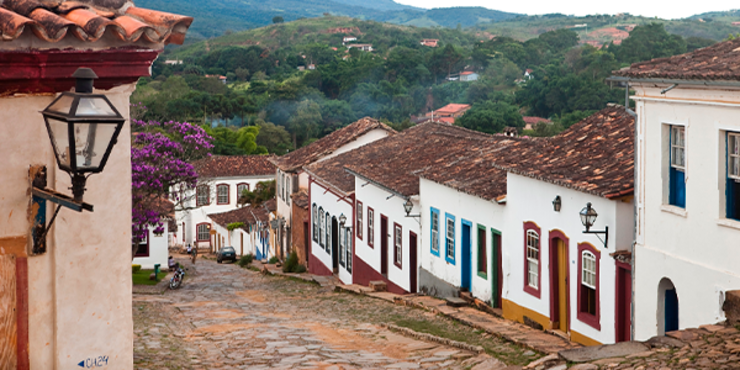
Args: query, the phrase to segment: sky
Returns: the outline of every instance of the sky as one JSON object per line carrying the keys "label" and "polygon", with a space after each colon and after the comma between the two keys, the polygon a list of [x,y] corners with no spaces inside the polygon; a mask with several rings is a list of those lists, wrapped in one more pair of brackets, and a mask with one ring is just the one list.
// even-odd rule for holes
{"label": "sky", "polygon": [[482,0],[394,0],[398,3],[424,8],[430,8],[460,6],[481,6],[495,10],[532,15],[538,14],[557,13],[579,16],[595,14],[606,14],[629,13],[633,15],[638,15],[668,19],[684,18],[697,14],[713,11],[719,11],[735,9],[740,7],[737,1],[721,0],[714,0],[694,1],[680,0],[673,2],[666,1],[644,0],[582,1],[564,1],[542,0],[516,1],[505,1],[497,2]]}

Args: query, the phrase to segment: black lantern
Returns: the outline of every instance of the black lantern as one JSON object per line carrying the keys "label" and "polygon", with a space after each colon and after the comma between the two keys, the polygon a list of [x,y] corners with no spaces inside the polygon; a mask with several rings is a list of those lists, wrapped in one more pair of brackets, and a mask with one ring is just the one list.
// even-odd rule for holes
{"label": "black lantern", "polygon": [[339,219],[339,224],[343,227],[345,224],[347,220],[347,218],[343,213],[339,216],[338,221]]}
{"label": "black lantern", "polygon": [[555,212],[559,212],[561,211],[562,203],[561,197],[559,195],[552,201],[553,207]]}
{"label": "black lantern", "polygon": [[409,216],[411,211],[412,211],[413,205],[413,204],[410,199],[407,199],[403,206],[407,216]]}
{"label": "black lantern", "polygon": [[75,202],[81,202],[85,189],[86,175],[102,172],[125,120],[104,94],[93,94],[93,80],[98,77],[90,68],[80,68],[71,76],[76,78],[76,85],[75,92],[64,92],[41,112],[44,118],[49,136],[52,143],[58,165],[60,169],[70,174],[72,178],[72,189]]}
{"label": "black lantern", "polygon": [[[608,226],[605,226],[604,231],[593,231],[589,229],[594,225],[595,221],[598,216],[597,212],[592,207],[590,201],[579,213],[582,223],[586,229],[583,233],[590,234],[596,234],[599,239],[604,243],[604,247],[607,248],[608,246]],[[604,240],[601,239],[598,234],[604,234],[605,236]]]}

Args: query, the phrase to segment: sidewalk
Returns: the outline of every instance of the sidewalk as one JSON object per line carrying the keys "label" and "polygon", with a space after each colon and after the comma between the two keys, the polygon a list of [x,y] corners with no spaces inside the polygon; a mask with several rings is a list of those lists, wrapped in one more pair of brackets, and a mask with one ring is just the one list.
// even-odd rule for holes
{"label": "sidewalk", "polygon": [[470,307],[461,307],[457,308],[448,306],[444,300],[427,296],[411,295],[398,295],[386,292],[373,292],[368,288],[356,285],[339,285],[338,290],[366,295],[395,302],[395,303],[420,308],[449,317],[471,327],[482,330],[512,342],[546,354],[554,354],[564,350],[583,347],[579,344],[570,342],[562,338],[529,327],[519,323],[503,319]]}
{"label": "sidewalk", "polygon": [[333,290],[341,283],[335,276],[319,276],[308,273],[287,273],[283,272],[281,267],[278,267],[274,264],[264,264],[256,260],[251,263],[251,265],[266,273],[271,275],[291,277],[303,280],[309,282],[313,282],[323,287]]}

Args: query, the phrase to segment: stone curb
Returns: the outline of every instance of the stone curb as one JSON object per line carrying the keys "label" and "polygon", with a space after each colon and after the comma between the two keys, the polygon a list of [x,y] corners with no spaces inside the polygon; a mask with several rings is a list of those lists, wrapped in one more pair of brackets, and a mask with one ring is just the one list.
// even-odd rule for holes
{"label": "stone curb", "polygon": [[420,333],[408,328],[398,326],[391,324],[380,324],[380,326],[397,333],[417,339],[429,342],[433,342],[452,347],[472,352],[477,354],[481,354],[485,352],[484,347],[472,345],[448,339],[425,333]]}
{"label": "stone curb", "polygon": [[161,279],[156,285],[132,285],[132,294],[158,295],[162,295],[168,289],[169,281],[173,274],[172,272],[168,272],[166,276]]}
{"label": "stone curb", "polygon": [[309,283],[316,284],[320,285],[321,284],[314,279],[313,275],[309,274],[283,273],[285,272],[272,270],[267,267],[267,265],[263,265],[261,272],[268,275],[272,276],[291,277],[299,279]]}

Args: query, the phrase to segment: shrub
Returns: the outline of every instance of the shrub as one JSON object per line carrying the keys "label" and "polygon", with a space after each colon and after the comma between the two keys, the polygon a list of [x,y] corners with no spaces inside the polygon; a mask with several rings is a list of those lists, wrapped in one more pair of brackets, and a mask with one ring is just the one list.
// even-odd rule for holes
{"label": "shrub", "polygon": [[244,255],[241,257],[237,263],[240,267],[245,267],[251,264],[254,259],[254,255],[250,254]]}
{"label": "shrub", "polygon": [[293,272],[293,269],[294,271],[296,265],[298,265],[298,260],[297,253],[293,252],[288,257],[286,261],[282,266],[283,272]]}
{"label": "shrub", "polygon": [[142,266],[138,264],[132,264],[132,273],[134,273],[134,274],[141,270]]}
{"label": "shrub", "polygon": [[268,262],[270,264],[275,264],[279,262],[279,259],[275,256],[274,256],[270,258]]}
{"label": "shrub", "polygon": [[307,270],[305,266],[300,264],[298,265],[297,265],[293,272],[298,273],[305,273]]}

